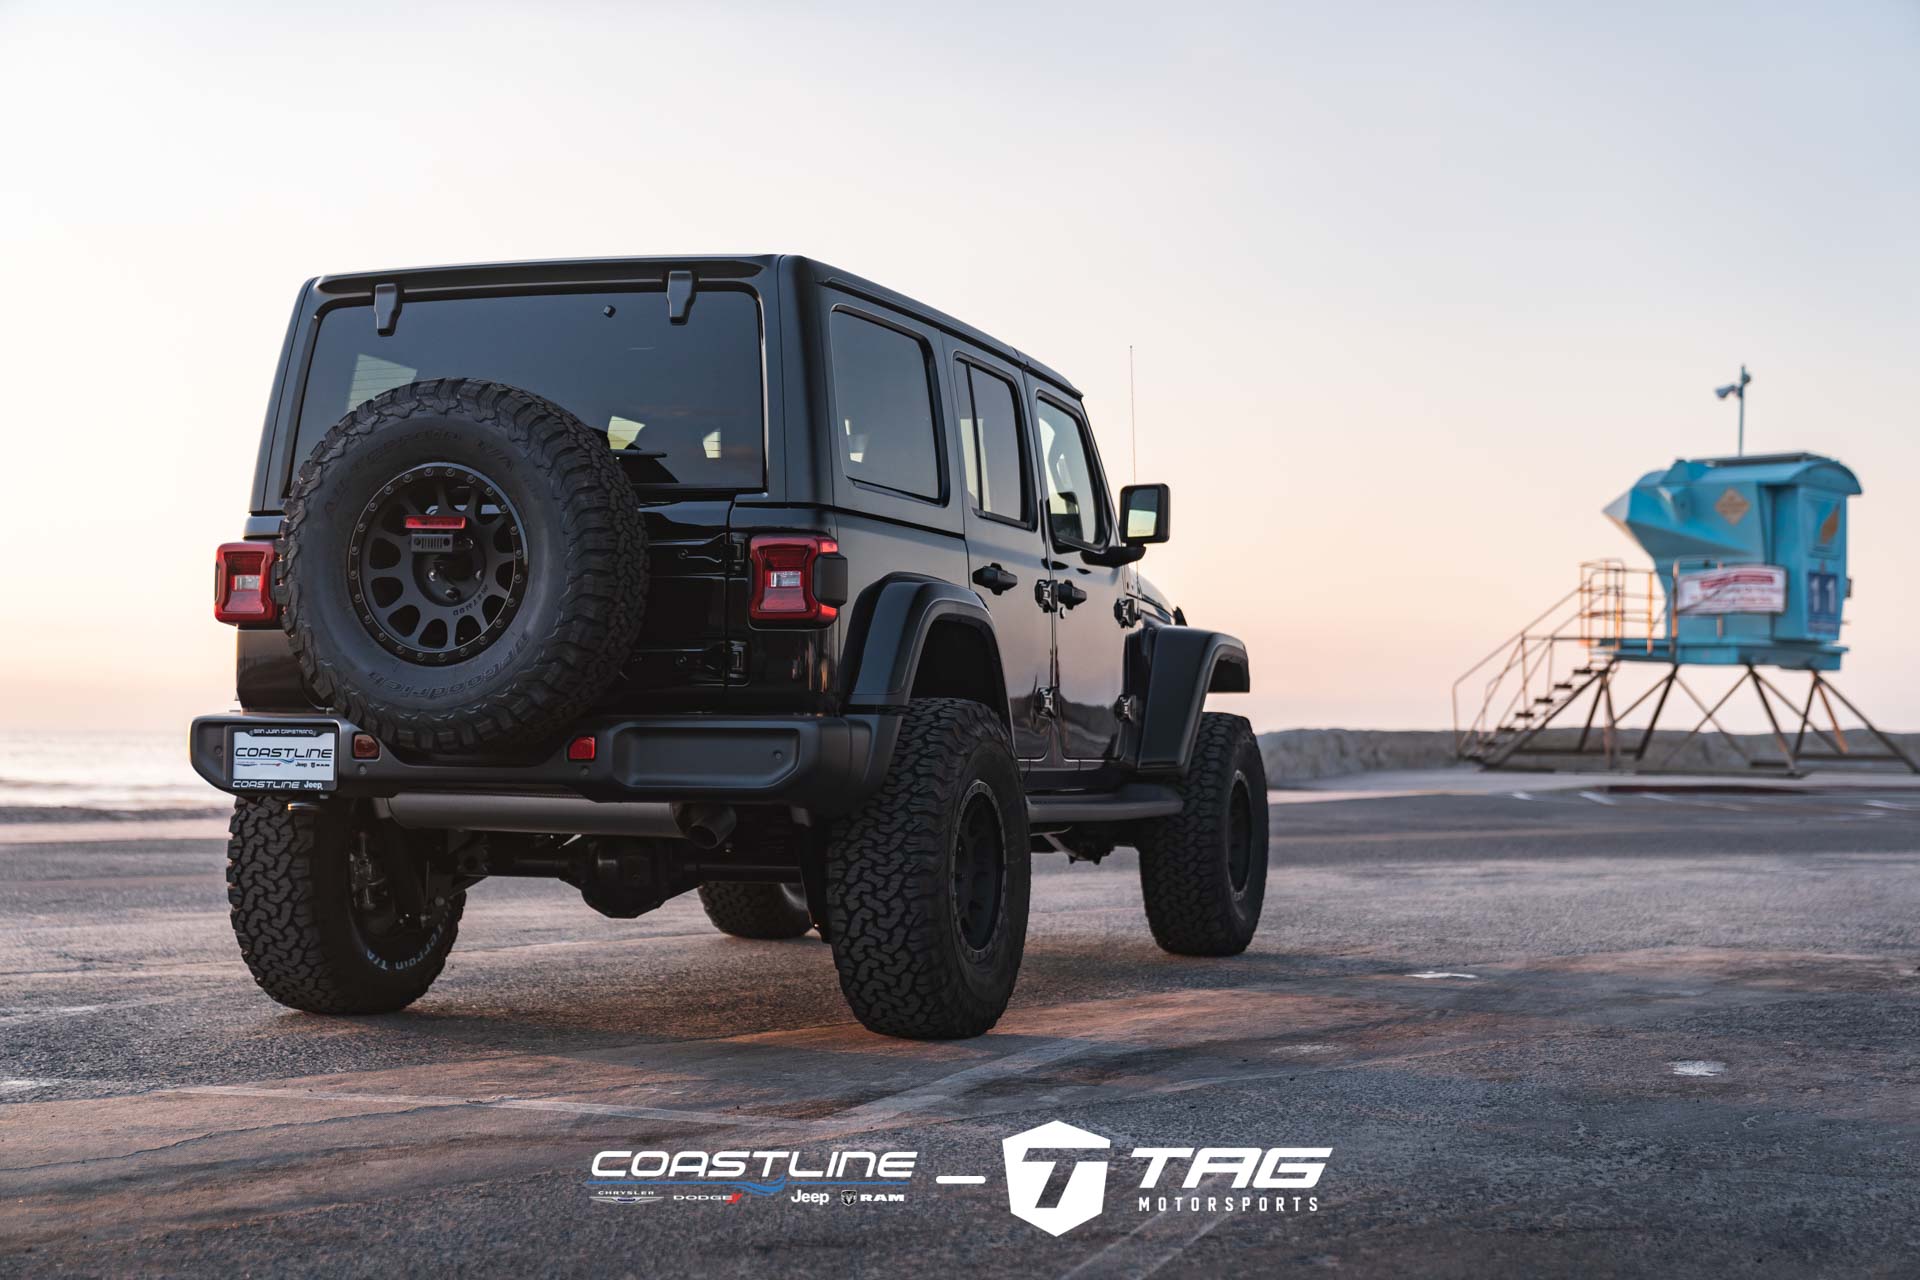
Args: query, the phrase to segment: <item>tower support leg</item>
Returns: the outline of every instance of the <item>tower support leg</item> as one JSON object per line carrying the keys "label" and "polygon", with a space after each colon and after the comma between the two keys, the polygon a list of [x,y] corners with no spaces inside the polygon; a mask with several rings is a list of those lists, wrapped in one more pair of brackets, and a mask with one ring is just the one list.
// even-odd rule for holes
{"label": "tower support leg", "polygon": [[1821,689],[1823,699],[1829,691],[1833,697],[1838,699],[1887,750],[1893,758],[1904,764],[1914,773],[1920,774],[1920,762],[1901,745],[1877,727],[1836,687],[1825,680],[1820,672],[1816,671],[1812,676]]}
{"label": "tower support leg", "polygon": [[1678,666],[1674,665],[1659,683],[1659,694],[1651,713],[1651,717],[1642,735],[1634,756],[1636,768],[1643,762],[1652,742],[1661,715],[1673,685],[1678,680]]}
{"label": "tower support leg", "polygon": [[1801,772],[1797,766],[1794,748],[1789,744],[1783,732],[1768,693],[1768,686],[1752,665],[1748,665],[1741,682],[1751,681],[1768,720],[1774,740],[1784,760],[1788,773],[1797,776]]}

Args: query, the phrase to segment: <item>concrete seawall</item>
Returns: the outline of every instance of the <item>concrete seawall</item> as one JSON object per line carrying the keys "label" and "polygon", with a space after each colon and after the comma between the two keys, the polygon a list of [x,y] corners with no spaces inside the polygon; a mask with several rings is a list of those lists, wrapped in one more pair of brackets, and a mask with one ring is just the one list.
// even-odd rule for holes
{"label": "concrete seawall", "polygon": [[[1295,729],[1260,734],[1259,740],[1269,782],[1275,784],[1382,770],[1440,769],[1455,764],[1453,736],[1449,731],[1372,731],[1337,729]],[[1686,734],[1662,731],[1647,752],[1647,766],[1674,772],[1738,770],[1746,768],[1739,754],[1718,736],[1696,736],[1667,760]],[[1736,735],[1747,751],[1760,760],[1778,759],[1778,752],[1770,734]],[[1571,748],[1578,737],[1578,729],[1551,730],[1541,735],[1541,745],[1558,749]],[[1849,731],[1845,739],[1852,750],[1882,752],[1878,741],[1863,731]],[[1920,758],[1920,734],[1893,734],[1910,754]],[[1579,760],[1567,759],[1567,767],[1594,771],[1604,766],[1597,756]],[[1824,748],[1809,735],[1807,749]],[[1637,736],[1628,736],[1628,745],[1637,745]],[[1881,768],[1897,769],[1901,766],[1881,764]]]}

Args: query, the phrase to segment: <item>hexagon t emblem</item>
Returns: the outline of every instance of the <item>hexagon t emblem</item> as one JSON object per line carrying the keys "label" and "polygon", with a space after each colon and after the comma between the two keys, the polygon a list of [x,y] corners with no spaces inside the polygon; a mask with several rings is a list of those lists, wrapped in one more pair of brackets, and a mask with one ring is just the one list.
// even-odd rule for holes
{"label": "hexagon t emblem", "polygon": [[1107,1160],[1073,1160],[1062,1178],[1053,1159],[1032,1159],[1033,1153],[1051,1151],[1063,1152],[1110,1149],[1111,1140],[1057,1120],[1002,1140],[1006,1168],[1010,1211],[1016,1216],[1057,1237],[1099,1215],[1103,1210],[1108,1168]]}

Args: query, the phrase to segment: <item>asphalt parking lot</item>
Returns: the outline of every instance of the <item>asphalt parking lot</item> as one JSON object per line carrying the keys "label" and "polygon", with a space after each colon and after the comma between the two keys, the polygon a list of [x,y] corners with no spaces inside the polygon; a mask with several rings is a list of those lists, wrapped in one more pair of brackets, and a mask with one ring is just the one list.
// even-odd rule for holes
{"label": "asphalt parking lot", "polygon": [[[449,969],[427,998],[400,1016],[335,1021],[280,1010],[250,984],[226,928],[221,846],[188,824],[55,844],[21,827],[0,844],[0,1268],[14,1274],[571,1274],[1173,1276],[1325,1269],[1344,1275],[1618,1274],[1913,1275],[1920,1232],[1920,792],[1863,790],[1829,794],[1552,792],[1370,799],[1274,806],[1273,875],[1263,929],[1248,955],[1220,962],[1166,957],[1147,936],[1130,854],[1097,868],[1041,859],[1027,959],[1012,1009],[990,1037],[930,1045],[872,1037],[845,1013],[823,944],[742,942],[715,934],[690,896],[636,922],[602,920],[562,886],[511,880],[475,889]],[[1058,1119],[1131,1147],[1331,1147],[1312,1207],[1138,1209],[1137,1164],[1115,1159],[1102,1215],[1055,1239],[1009,1213],[1000,1140]],[[636,1204],[594,1203],[589,1163],[600,1150],[836,1149],[919,1152],[904,1203],[795,1203],[790,1194]],[[937,1174],[985,1176],[978,1185],[934,1185]]]}

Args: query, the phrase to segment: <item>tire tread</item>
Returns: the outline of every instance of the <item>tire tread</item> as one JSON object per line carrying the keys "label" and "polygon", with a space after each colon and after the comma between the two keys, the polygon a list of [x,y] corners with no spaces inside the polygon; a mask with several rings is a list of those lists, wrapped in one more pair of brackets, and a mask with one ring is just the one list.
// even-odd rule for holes
{"label": "tire tread", "polygon": [[1236,758],[1251,747],[1256,820],[1264,822],[1265,778],[1251,724],[1241,716],[1204,712],[1190,761],[1181,788],[1184,804],[1179,814],[1143,824],[1137,840],[1143,900],[1151,933],[1162,949],[1174,954],[1217,957],[1240,954],[1250,943],[1264,898],[1267,832],[1255,831],[1260,892],[1253,904],[1251,925],[1234,908],[1221,828],[1231,790]]}
{"label": "tire tread", "polygon": [[980,742],[996,743],[1017,775],[1004,723],[981,703],[953,698],[927,698],[910,704],[884,784],[853,814],[837,823],[828,847],[826,874],[830,936],[842,991],[859,1020],[873,1031],[910,1038],[961,1038],[990,1030],[1005,1008],[1024,945],[1026,919],[1027,826],[1022,795],[1018,813],[1009,817],[1017,841],[1007,873],[1012,951],[1004,989],[979,993],[964,981],[940,932],[949,928],[945,875],[949,812],[956,796],[967,786],[967,763]]}
{"label": "tire tread", "polygon": [[375,985],[356,981],[356,975],[330,955],[319,914],[329,907],[321,902],[315,883],[315,860],[344,853],[323,846],[319,814],[289,810],[282,801],[238,798],[230,822],[226,874],[231,923],[243,957],[257,985],[276,1001],[291,1008],[322,1014],[390,1013],[422,996],[442,970],[458,930],[465,895],[455,894],[450,902],[442,942],[423,964],[408,973],[408,983]]}
{"label": "tire tread", "polygon": [[809,914],[788,900],[779,884],[717,881],[701,883],[698,890],[699,899],[710,921],[723,933],[744,939],[775,940],[801,937],[813,928]]}

